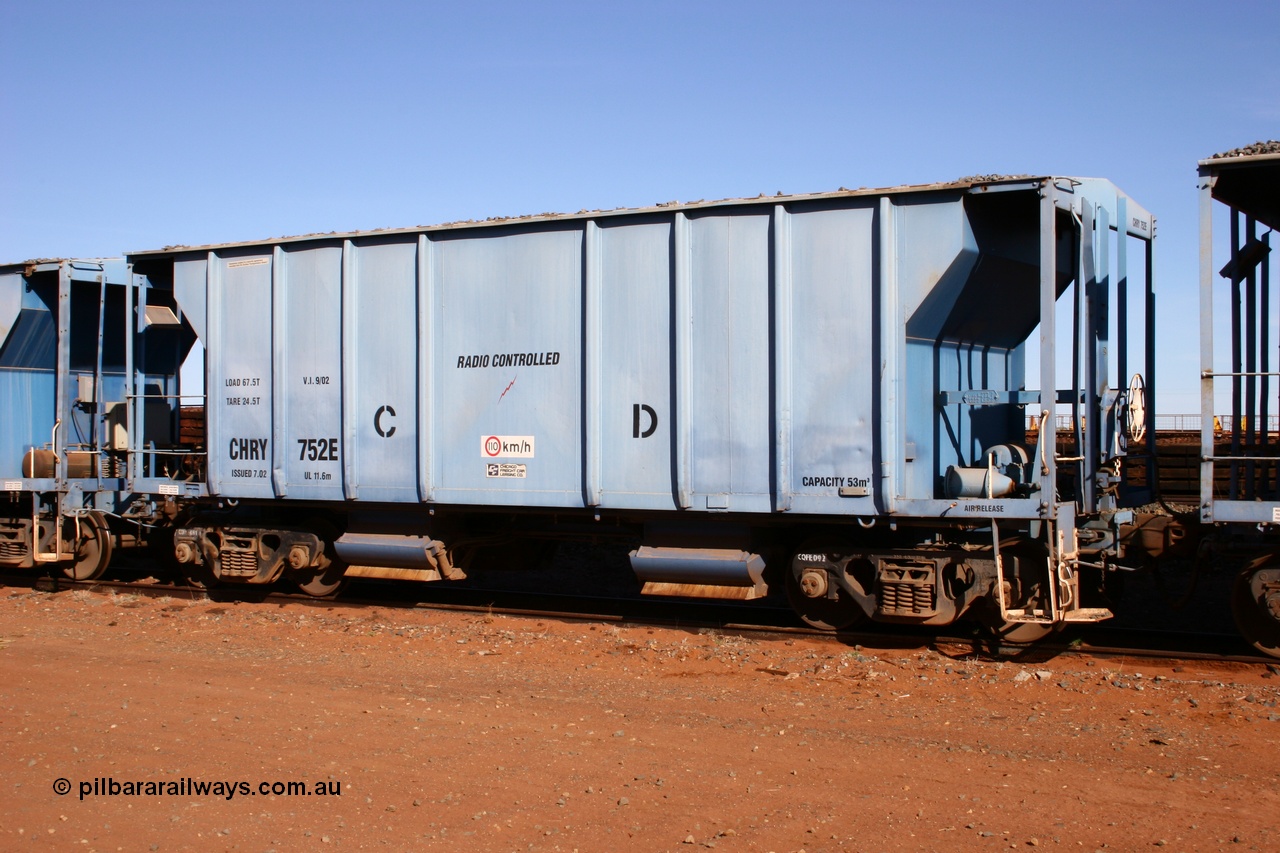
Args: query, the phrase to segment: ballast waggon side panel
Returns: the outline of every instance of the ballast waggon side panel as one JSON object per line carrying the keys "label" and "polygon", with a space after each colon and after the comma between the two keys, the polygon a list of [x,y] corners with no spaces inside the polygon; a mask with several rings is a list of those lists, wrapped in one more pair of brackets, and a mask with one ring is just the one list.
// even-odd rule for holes
{"label": "ballast waggon side panel", "polygon": [[[562,536],[608,537],[631,546],[632,567],[648,593],[750,598],[765,595],[767,562],[803,620],[834,629],[863,618],[942,625],[971,614],[997,633],[1042,634],[1056,625],[1110,615],[1089,603],[1116,558],[1125,502],[1138,500],[1121,471],[1139,397],[1112,377],[1112,352],[1122,373],[1130,350],[1128,324],[1110,341],[1111,271],[1126,282],[1128,240],[1147,241],[1147,305],[1151,304],[1149,215],[1105,180],[1046,177],[987,178],[924,186],[694,204],[143,252],[128,256],[135,275],[172,294],[207,342],[209,491],[220,500],[193,503],[176,537],[175,554],[196,580],[264,584],[286,577],[313,595],[334,594],[351,562],[363,577],[388,561],[393,570],[436,579],[460,577],[485,549],[518,564]],[[1078,331],[1061,342],[1075,366],[1070,377],[1056,377],[1060,298]],[[1070,441],[1058,441],[1059,406],[1072,423]],[[1039,365],[1026,364],[1031,340],[1039,342]]]}
{"label": "ballast waggon side panel", "polygon": [[[1090,230],[1150,233],[1150,215],[1103,180],[1028,178],[706,204],[134,253],[129,260],[152,275],[171,267],[174,293],[209,346],[210,491],[226,497],[505,506],[860,516],[1047,518],[1054,502],[1044,487],[1056,478],[1054,460],[1015,454],[1021,468],[985,474],[987,450],[1023,441],[1027,410],[1053,410],[1059,402],[1051,362],[1040,362],[1041,392],[1024,364],[1025,342],[1036,326],[1054,318],[1052,301],[1079,275],[1072,216],[1084,216]],[[946,495],[951,481],[971,484],[972,494]],[[1101,405],[1114,405],[1114,392],[1098,389]],[[1104,439],[1096,438],[1089,454],[1105,455]],[[1008,486],[999,494],[981,485],[990,480]]]}

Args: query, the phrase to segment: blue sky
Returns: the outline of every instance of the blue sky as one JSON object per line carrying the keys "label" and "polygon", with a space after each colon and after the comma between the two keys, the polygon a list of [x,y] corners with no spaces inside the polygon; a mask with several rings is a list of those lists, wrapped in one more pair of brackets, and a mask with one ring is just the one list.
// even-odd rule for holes
{"label": "blue sky", "polygon": [[0,0],[0,103],[11,124],[0,142],[0,262],[44,256],[102,256],[172,244],[247,240],[287,234],[414,225],[488,216],[644,205],[666,201],[928,182],[979,173],[1044,173],[1109,177],[1159,218],[1157,274],[1161,296],[1161,412],[1196,411],[1196,372],[1196,160],[1280,133],[1280,3],[1015,3],[497,2],[121,3]]}

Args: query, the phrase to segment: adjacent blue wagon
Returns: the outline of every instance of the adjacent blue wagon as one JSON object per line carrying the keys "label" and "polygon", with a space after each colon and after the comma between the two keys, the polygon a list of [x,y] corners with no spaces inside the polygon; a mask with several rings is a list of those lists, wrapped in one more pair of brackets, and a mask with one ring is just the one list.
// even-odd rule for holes
{"label": "adjacent blue wagon", "polygon": [[177,483],[184,478],[177,420],[177,369],[194,339],[169,306],[159,303],[138,312],[140,283],[131,280],[124,259],[40,260],[0,267],[0,566],[22,568],[49,567],[77,580],[97,577],[105,570],[114,549],[141,544],[165,513],[149,496],[135,493],[132,474],[147,474],[171,484],[158,491],[199,495],[203,486]]}

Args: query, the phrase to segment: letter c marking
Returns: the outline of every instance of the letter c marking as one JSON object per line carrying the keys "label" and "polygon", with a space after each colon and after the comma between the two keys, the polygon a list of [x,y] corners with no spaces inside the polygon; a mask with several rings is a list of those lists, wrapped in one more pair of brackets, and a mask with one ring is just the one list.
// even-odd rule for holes
{"label": "letter c marking", "polygon": [[380,436],[385,438],[389,438],[395,433],[396,429],[395,425],[389,425],[385,430],[382,424],[382,419],[384,414],[393,419],[396,415],[395,409],[388,405],[383,405],[377,411],[374,418],[374,423],[375,429]]}

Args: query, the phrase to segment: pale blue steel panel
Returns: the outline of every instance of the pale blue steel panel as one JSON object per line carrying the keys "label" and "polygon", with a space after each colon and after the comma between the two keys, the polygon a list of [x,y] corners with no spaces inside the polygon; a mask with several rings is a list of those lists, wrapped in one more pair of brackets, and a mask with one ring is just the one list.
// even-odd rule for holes
{"label": "pale blue steel panel", "polygon": [[18,479],[22,474],[22,456],[33,447],[41,447],[48,442],[54,426],[55,371],[32,369],[36,365],[52,361],[44,356],[53,354],[59,337],[50,314],[34,293],[29,291],[21,272],[0,274],[0,477]]}
{"label": "pale blue steel panel", "polygon": [[17,271],[0,275],[0,349],[3,349],[9,333],[18,317],[21,309],[25,287],[24,277]]}
{"label": "pale blue steel panel", "polygon": [[28,449],[46,446],[49,441],[55,418],[55,375],[53,371],[0,368],[0,423],[0,477],[16,479],[22,477],[22,459]]}
{"label": "pale blue steel panel", "polygon": [[342,251],[340,246],[304,244],[301,248],[284,250],[284,274],[277,277],[284,284],[281,305],[286,317],[282,350],[284,357],[278,394],[285,400],[287,430],[281,450],[285,455],[288,493],[291,498],[342,500],[341,437],[341,285]]}
{"label": "pale blue steel panel", "polygon": [[894,512],[896,500],[902,495],[903,459],[905,445],[902,436],[902,424],[906,411],[902,388],[905,378],[905,318],[899,292],[898,259],[895,210],[892,198],[883,195],[879,200],[876,225],[879,254],[874,287],[879,287],[879,342],[871,341],[870,349],[879,367],[880,404],[877,435],[878,453],[873,451],[873,458],[879,462],[879,476],[871,478],[872,488],[880,493],[878,505],[874,497],[858,501],[869,511],[879,508],[890,513]]}
{"label": "pale blue steel panel", "polygon": [[272,376],[272,257],[268,248],[211,255],[210,263],[217,267],[215,280],[221,284],[209,296],[218,302],[218,324],[209,330],[214,336],[209,346],[220,369],[216,385],[209,389],[209,417],[216,425],[217,445],[210,445],[214,481],[219,484],[221,494],[231,497],[273,497],[270,475],[272,423],[271,412]]}
{"label": "pale blue steel panel", "polygon": [[770,217],[765,213],[752,213],[697,217],[691,220],[693,315],[692,440],[694,505],[706,509],[708,497],[723,496],[728,511],[770,511],[770,339]]}
{"label": "pale blue steel panel", "polygon": [[[1215,455],[1214,420],[1213,295],[1215,272],[1213,260],[1213,201],[1212,192],[1216,178],[1208,168],[1200,167],[1198,186],[1199,264],[1200,349],[1201,451],[1200,478],[1200,521],[1207,523],[1215,522],[1214,481],[1215,477],[1213,456]],[[1146,405],[1153,406],[1155,400],[1149,400]],[[1147,365],[1148,373],[1153,369],[1153,365]]]}
{"label": "pale blue steel panel", "polygon": [[773,495],[774,511],[782,512],[792,509],[792,460],[793,438],[792,429],[793,311],[790,214],[784,205],[774,205],[771,221],[773,253],[772,260],[772,286],[774,341],[773,354],[774,386],[773,408],[774,412]]}
{"label": "pale blue steel panel", "polygon": [[354,242],[345,239],[342,252],[341,293],[341,368],[340,393],[342,401],[342,446],[340,450],[343,494],[348,501],[359,497],[359,485],[356,475],[356,460],[359,454],[356,380],[357,372],[357,348],[348,344],[356,339],[357,333],[358,305],[355,283],[357,279],[356,269],[358,257]]}
{"label": "pale blue steel panel", "polygon": [[601,394],[603,505],[609,507],[674,509],[672,468],[671,341],[671,222],[661,221],[600,228],[602,291],[602,358],[604,367]]}
{"label": "pale blue steel panel", "polygon": [[437,266],[435,262],[434,245],[426,234],[418,234],[417,241],[418,315],[417,321],[419,398],[418,403],[419,442],[418,455],[418,494],[421,501],[431,500],[433,485],[434,439],[433,417],[436,410],[435,379],[436,344],[433,331],[436,296]]}
{"label": "pale blue steel panel", "polygon": [[872,307],[874,216],[874,198],[863,207],[791,214],[792,328],[792,457],[791,470],[792,508],[796,511],[835,514],[875,514],[872,498],[840,498],[839,489],[852,483],[875,482],[874,457],[873,376],[877,368],[872,333],[878,321]]}
{"label": "pale blue steel panel", "polygon": [[[1020,362],[1023,356],[1021,347],[1011,350],[973,342],[942,341],[935,348],[937,384],[940,389],[965,391],[974,389],[1019,390],[1022,374]],[[985,466],[983,451],[1008,439],[1007,417],[1003,406],[950,405],[944,407],[939,426],[939,449],[935,474],[941,478],[949,465],[972,466]]]}
{"label": "pale blue steel panel", "polygon": [[673,449],[676,503],[680,509],[690,508],[692,501],[692,405],[691,401],[693,368],[693,303],[691,273],[690,222],[684,212],[677,212],[674,219],[672,271],[673,275],[673,319],[671,344],[674,348],[673,399],[674,410],[673,427]]}
{"label": "pale blue steel panel", "polygon": [[593,220],[588,220],[584,226],[583,261],[583,309],[582,396],[583,416],[582,447],[584,503],[589,506],[600,506],[602,498],[602,401],[602,325],[604,308],[602,304],[602,238],[600,226]]}
{"label": "pale blue steel panel", "polygon": [[1097,232],[1096,253],[1098,294],[1096,301],[1097,315],[1093,319],[1095,331],[1092,343],[1095,361],[1094,391],[1098,398],[1103,398],[1110,389],[1109,379],[1110,319],[1111,292],[1110,255],[1111,238],[1110,223],[1110,212],[1107,208],[1099,206],[1097,213]]}
{"label": "pale blue steel panel", "polygon": [[276,496],[285,497],[288,493],[287,475],[285,469],[290,458],[285,447],[288,416],[285,373],[290,369],[288,363],[288,315],[284,308],[287,274],[283,249],[278,245],[273,248],[272,273],[272,340],[273,344],[272,377],[272,387],[280,391],[271,397],[272,422],[271,483]]}
{"label": "pale blue steel panel", "polygon": [[358,452],[354,461],[360,499],[376,501],[418,501],[417,422],[417,240],[409,235],[394,242],[355,243],[355,281],[348,283],[353,288],[356,306],[355,339],[343,343],[357,352],[354,380],[355,408],[346,415],[354,419]]}
{"label": "pale blue steel panel", "polygon": [[71,425],[68,384],[70,379],[71,315],[71,287],[70,268],[64,263],[59,266],[58,287],[58,359],[56,381],[56,412],[54,449],[57,454],[56,470],[59,480],[67,478],[68,458],[65,452]]}
{"label": "pale blue steel panel", "polygon": [[[577,224],[511,232],[496,229],[455,239],[438,239],[435,248],[440,265],[435,333],[441,338],[436,382],[441,408],[437,415],[435,440],[438,456],[437,496],[442,500],[491,504],[519,503],[534,506],[581,506],[583,502],[582,404],[583,228]],[[529,440],[532,449],[507,448],[489,456],[482,443],[488,437]]]}
{"label": "pale blue steel panel", "polygon": [[1128,241],[1124,227],[1128,221],[1127,212],[1128,198],[1120,194],[1117,199],[1116,217],[1119,228],[1116,244],[1117,250],[1116,282],[1117,334],[1116,348],[1117,362],[1117,389],[1123,391],[1127,386],[1129,380],[1128,367],[1129,363],[1128,300]]}
{"label": "pale blue steel panel", "polygon": [[191,324],[197,336],[202,342],[206,340],[207,292],[207,259],[204,255],[177,259],[174,263],[174,296],[184,316]]}
{"label": "pale blue steel panel", "polygon": [[1042,497],[1041,509],[1046,518],[1051,511],[1056,485],[1056,396],[1056,305],[1057,291],[1056,192],[1046,190],[1041,194],[1039,224],[1039,248],[1040,364],[1039,368],[1040,402],[1039,411],[1033,414],[1042,421],[1039,442],[1048,450],[1040,460],[1039,492]]}
{"label": "pale blue steel panel", "polygon": [[895,206],[899,298],[905,327],[906,368],[901,395],[907,414],[900,427],[903,438],[903,477],[899,494],[908,499],[934,499],[937,474],[960,460],[939,418],[945,416],[953,423],[961,417],[961,409],[955,405],[938,414],[937,391],[960,387],[942,384],[938,376],[939,361],[935,343],[961,294],[978,258],[976,241],[959,197],[931,203],[905,203]]}

